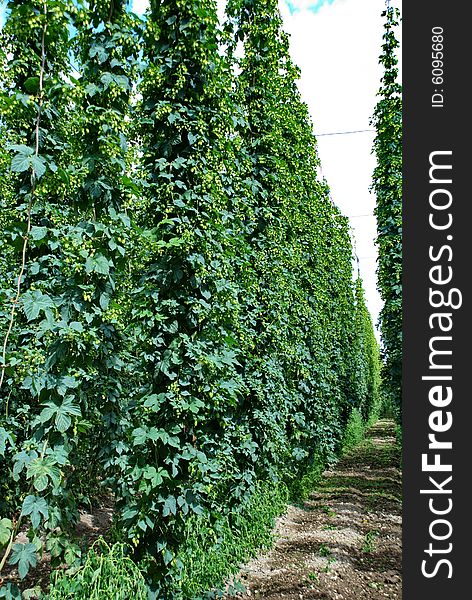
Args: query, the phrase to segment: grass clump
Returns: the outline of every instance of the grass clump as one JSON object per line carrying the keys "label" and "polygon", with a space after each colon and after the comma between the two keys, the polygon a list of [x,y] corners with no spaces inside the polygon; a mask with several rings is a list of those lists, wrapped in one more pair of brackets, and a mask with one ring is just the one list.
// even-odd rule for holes
{"label": "grass clump", "polygon": [[285,510],[289,498],[285,485],[272,482],[259,482],[248,503],[240,510],[234,510],[213,522],[205,515],[189,518],[186,541],[178,557],[182,564],[182,568],[178,582],[179,591],[175,591],[176,597],[196,599],[214,597],[215,592],[207,592],[223,585],[228,576],[237,572],[242,564],[257,554],[258,550],[271,547],[273,539],[272,531],[276,517]]}
{"label": "grass clump", "polygon": [[72,575],[55,572],[52,578],[50,593],[42,598],[46,600],[147,600],[148,595],[146,582],[139,568],[127,555],[127,546],[118,542],[110,547],[103,539],[98,539],[89,550],[85,563]]}
{"label": "grass clump", "polygon": [[322,543],[319,548],[319,555],[322,557],[329,557],[331,556],[331,552],[327,545],[324,543]]}
{"label": "grass clump", "polygon": [[364,440],[366,427],[360,411],[355,407],[351,412],[346,425],[342,445],[342,453],[345,454],[354,447],[360,444]]}
{"label": "grass clump", "polygon": [[362,547],[362,552],[369,554],[374,552],[376,540],[379,534],[376,530],[369,530],[364,537]]}

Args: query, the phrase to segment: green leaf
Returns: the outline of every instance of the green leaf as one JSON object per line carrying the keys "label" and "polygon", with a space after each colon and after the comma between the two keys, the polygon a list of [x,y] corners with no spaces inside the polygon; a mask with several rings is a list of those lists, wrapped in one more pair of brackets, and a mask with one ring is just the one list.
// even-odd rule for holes
{"label": "green leaf", "polygon": [[143,477],[148,480],[149,480],[152,486],[155,487],[159,486],[163,481],[163,477],[168,473],[162,468],[157,469],[153,466],[148,466],[143,473]]}
{"label": "green leaf", "polygon": [[9,542],[13,525],[11,520],[7,518],[2,518],[0,521],[0,546],[4,546]]}
{"label": "green leaf", "polygon": [[133,444],[134,446],[141,445],[145,444],[145,443],[148,438],[147,432],[145,429],[141,428],[137,428],[133,430],[132,434],[133,440]]}
{"label": "green leaf", "polygon": [[97,86],[95,84],[89,83],[85,88],[86,93],[90,96],[93,97],[99,90]]}
{"label": "green leaf", "polygon": [[33,171],[37,179],[39,179],[43,176],[46,171],[46,165],[45,161],[42,157],[38,156],[32,156],[30,160],[31,160],[31,164],[33,169]]}
{"label": "green leaf", "polygon": [[163,516],[165,517],[171,514],[175,515],[176,513],[177,508],[176,503],[176,498],[172,495],[168,496],[164,503],[163,510]]}
{"label": "green leaf", "polygon": [[22,594],[22,600],[36,600],[36,599],[41,597],[42,595],[42,590],[40,585],[36,585],[34,588],[30,588],[23,591]]}
{"label": "green leaf", "polygon": [[33,543],[19,544],[17,543],[13,545],[11,556],[9,562],[10,565],[18,565],[18,572],[21,579],[24,579],[31,567],[35,567],[37,563],[36,549]]}
{"label": "green leaf", "polygon": [[47,487],[48,483],[48,478],[46,473],[42,473],[38,475],[34,478],[33,484],[34,488],[39,492],[40,492],[44,491]]}
{"label": "green leaf", "polygon": [[128,148],[128,144],[126,136],[125,136],[121,131],[119,135],[120,143],[120,147],[122,151],[123,152],[127,152]]}
{"label": "green leaf", "polygon": [[125,521],[129,521],[134,519],[135,516],[139,514],[139,512],[136,508],[132,507],[127,507],[123,512],[122,517]]}
{"label": "green leaf", "polygon": [[64,433],[71,426],[72,420],[68,414],[60,413],[58,413],[55,420],[55,425],[59,432]]}
{"label": "green leaf", "polygon": [[8,150],[11,150],[19,154],[31,156],[35,153],[35,151],[32,147],[24,145],[25,144],[8,144],[7,147]]}
{"label": "green leaf", "polygon": [[64,396],[68,389],[76,389],[79,385],[79,380],[71,376],[63,376],[58,379],[56,387],[57,390],[60,395]]}
{"label": "green leaf", "polygon": [[100,79],[103,85],[105,90],[107,89],[112,82],[114,78],[112,74],[108,72],[107,72],[103,74]]}
{"label": "green leaf", "polygon": [[41,423],[46,423],[55,417],[55,425],[59,432],[64,433],[71,425],[72,421],[70,417],[73,416],[81,417],[81,409],[73,403],[73,396],[67,396],[60,405],[52,401],[50,401],[43,403],[44,408],[40,414],[39,417]]}
{"label": "green leaf", "polygon": [[104,47],[96,43],[95,43],[90,47],[89,52],[89,56],[92,58],[96,56],[99,60],[99,64],[105,61],[108,55]]}
{"label": "green leaf", "polygon": [[[123,185],[126,189],[131,191],[137,196],[139,196],[142,192],[139,186],[133,180],[126,176],[121,177],[121,181]],[[129,225],[129,218],[125,215],[124,215],[128,220],[128,227]]]}
{"label": "green leaf", "polygon": [[129,78],[123,75],[116,75],[115,74],[114,79],[117,85],[126,91],[129,87]]}
{"label": "green leaf", "polygon": [[0,598],[7,600],[22,600],[22,593],[16,584],[8,583],[0,587]]}
{"label": "green leaf", "polygon": [[31,229],[30,234],[32,239],[36,241],[43,239],[47,235],[48,229],[47,227],[33,226]]}
{"label": "green leaf", "polygon": [[63,545],[62,541],[60,537],[49,537],[46,541],[46,550],[50,553],[52,557],[56,557],[60,556],[63,550]]}
{"label": "green leaf", "polygon": [[58,167],[57,174],[60,179],[66,186],[70,186],[70,177],[69,173],[67,169],[59,168]]}
{"label": "green leaf", "polygon": [[7,441],[12,447],[14,445],[14,441],[12,436],[10,432],[7,431],[4,427],[0,427],[0,456],[5,456],[6,446]]}
{"label": "green leaf", "polygon": [[52,299],[46,294],[38,290],[29,291],[24,294],[22,299],[23,303],[23,309],[28,321],[36,319],[41,311],[45,311],[49,308],[53,308],[55,305]]}
{"label": "green leaf", "polygon": [[105,275],[108,275],[110,266],[109,262],[107,258],[101,254],[92,257],[90,256],[87,258],[85,268],[86,266],[86,272],[89,273],[94,272]]}
{"label": "green leaf", "polygon": [[55,487],[59,485],[61,477],[59,468],[56,466],[56,462],[50,455],[45,457],[39,457],[30,462],[27,467],[27,479],[33,479],[33,485],[37,491],[41,492],[45,490],[50,480]]}
{"label": "green leaf", "polygon": [[79,558],[80,560],[81,553],[80,549],[77,545],[73,544],[69,544],[66,549],[64,554],[64,558],[67,565],[70,566],[75,563]]}
{"label": "green leaf", "polygon": [[166,398],[164,393],[159,393],[161,394],[152,394],[146,397],[145,402],[144,400],[144,405],[146,408],[150,408],[156,412],[165,401],[165,397]]}
{"label": "green leaf", "polygon": [[41,519],[41,514],[46,521],[49,515],[48,509],[48,505],[45,499],[43,498],[32,495],[28,495],[24,500],[21,512],[21,515],[30,516],[32,525],[35,530],[39,526]]}
{"label": "green leaf", "polygon": [[17,154],[12,158],[11,165],[11,170],[15,172],[22,172],[26,171],[30,168],[31,162],[30,157],[23,154]]}
{"label": "green leaf", "polygon": [[105,292],[100,295],[100,300],[99,298],[100,307],[105,311],[108,307],[109,305],[110,295]]}
{"label": "green leaf", "polygon": [[22,451],[16,454],[13,458],[13,477],[15,481],[18,481],[20,473],[22,472],[24,468],[28,466],[31,462],[37,458],[37,452],[33,450],[28,453],[26,451]]}

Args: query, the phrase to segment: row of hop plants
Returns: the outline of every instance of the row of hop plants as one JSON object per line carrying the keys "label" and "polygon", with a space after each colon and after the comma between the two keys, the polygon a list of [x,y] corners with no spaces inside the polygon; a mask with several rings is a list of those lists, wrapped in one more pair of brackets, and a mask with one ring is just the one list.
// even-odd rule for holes
{"label": "row of hop plants", "polygon": [[396,418],[397,422],[401,423],[402,404],[402,150],[402,87],[399,80],[397,31],[400,21],[400,13],[398,9],[388,5],[382,16],[384,20],[384,31],[382,49],[379,61],[383,71],[377,102],[371,122],[376,131],[373,149],[377,162],[373,175],[372,190],[376,197],[377,247],[378,251],[377,285],[383,304],[379,319],[381,333],[383,366],[382,373],[384,403],[390,415]]}
{"label": "row of hop plants", "polygon": [[[121,542],[139,567],[151,598],[191,598],[216,584],[259,545],[266,543],[271,523],[307,471],[332,459],[341,446],[345,425],[354,407],[368,420],[378,400],[378,350],[359,279],[354,283],[348,221],[331,201],[326,183],[317,177],[318,157],[309,114],[297,91],[298,70],[292,63],[276,0],[229,0],[223,26],[218,23],[215,0],[152,0],[143,20],[129,11],[125,0],[17,0],[8,2],[0,52],[1,172],[0,356],[0,577],[5,577],[0,597],[18,597],[33,579],[35,565],[46,552],[53,568],[82,569],[86,549],[76,533],[81,509],[106,495],[114,500],[113,538]],[[55,589],[69,589],[56,579]]]}

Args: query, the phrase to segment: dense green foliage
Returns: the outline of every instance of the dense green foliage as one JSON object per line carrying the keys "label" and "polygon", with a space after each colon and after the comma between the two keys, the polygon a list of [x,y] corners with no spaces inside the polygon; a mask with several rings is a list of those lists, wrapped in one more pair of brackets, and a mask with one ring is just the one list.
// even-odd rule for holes
{"label": "dense green foliage", "polygon": [[378,288],[384,304],[380,316],[380,321],[384,367],[383,376],[384,390],[387,402],[391,403],[397,418],[401,416],[402,378],[402,190],[402,107],[401,86],[398,82],[398,62],[395,54],[399,44],[395,36],[395,29],[398,25],[399,10],[389,7],[383,14],[385,22],[384,42],[380,62],[384,69],[381,87],[378,93],[379,98],[372,121],[377,133],[374,143],[374,149],[377,159],[377,165],[373,175],[373,187],[377,200],[375,212],[377,219],[377,243],[379,256],[378,271]]}
{"label": "dense green foliage", "polygon": [[364,440],[365,430],[365,425],[360,410],[354,407],[346,425],[343,440],[343,451],[345,454]]}
{"label": "dense green foliage", "polygon": [[359,410],[365,423],[378,419],[381,408],[380,372],[381,364],[379,357],[379,347],[375,335],[371,317],[366,306],[361,277],[359,275],[355,283],[355,327],[354,350],[358,360],[357,369],[355,373],[355,378],[358,394],[355,408]]}
{"label": "dense green foliage", "polygon": [[[26,0],[11,2],[2,36],[0,190],[3,263],[0,267],[2,374],[0,393],[0,573],[6,564],[17,565],[21,581],[47,550],[55,567],[64,562],[74,570],[85,561],[76,529],[81,507],[106,493],[116,501],[113,534],[140,567],[153,598],[191,598],[218,584],[259,546],[266,544],[274,517],[282,510],[288,493],[300,494],[306,480],[341,450],[346,423],[356,409],[365,422],[377,409],[379,356],[360,281],[352,281],[352,251],[347,220],[330,200],[326,183],[317,179],[318,156],[309,116],[296,87],[298,71],[290,59],[276,0],[230,0],[225,27],[220,31],[214,0],[152,0],[144,22],[126,11],[126,0]],[[110,577],[98,591],[104,598],[119,566],[140,589],[140,580],[128,562],[118,565],[115,550],[94,549],[72,580],[57,578],[50,598],[66,598],[72,588],[85,597],[97,566],[106,564]],[[19,530],[27,532],[28,543],[14,541]],[[9,582],[0,594],[19,594]]]}

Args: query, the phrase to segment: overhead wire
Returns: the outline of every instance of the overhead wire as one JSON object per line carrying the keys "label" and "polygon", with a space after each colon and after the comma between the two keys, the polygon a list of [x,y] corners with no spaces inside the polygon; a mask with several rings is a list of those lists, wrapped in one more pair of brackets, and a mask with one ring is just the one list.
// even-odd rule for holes
{"label": "overhead wire", "polygon": [[373,132],[376,130],[374,129],[364,129],[360,130],[355,130],[338,132],[318,133],[319,134],[315,133],[315,137],[329,136],[338,135],[343,135],[359,133],[368,132]]}

